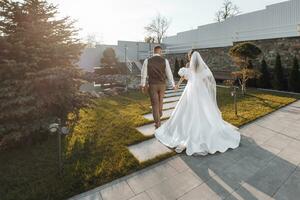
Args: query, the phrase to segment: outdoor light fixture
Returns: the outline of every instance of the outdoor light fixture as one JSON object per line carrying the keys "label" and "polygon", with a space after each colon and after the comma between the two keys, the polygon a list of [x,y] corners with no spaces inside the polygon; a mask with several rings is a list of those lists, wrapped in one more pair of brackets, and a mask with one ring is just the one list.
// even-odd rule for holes
{"label": "outdoor light fixture", "polygon": [[62,128],[61,124],[61,120],[59,119],[58,118],[58,123],[54,123],[50,124],[48,130],[49,128],[50,133],[55,134],[53,133],[58,133],[58,156],[59,172],[60,176],[62,173],[62,164],[63,166],[62,159],[62,147],[61,136],[64,135],[68,135],[70,132],[68,128],[64,126]]}
{"label": "outdoor light fixture", "polygon": [[300,24],[298,24],[297,27],[297,31],[299,34],[300,36]]}
{"label": "outdoor light fixture", "polygon": [[59,124],[55,123],[51,124],[49,126],[49,131],[52,133],[56,133],[59,129]]}

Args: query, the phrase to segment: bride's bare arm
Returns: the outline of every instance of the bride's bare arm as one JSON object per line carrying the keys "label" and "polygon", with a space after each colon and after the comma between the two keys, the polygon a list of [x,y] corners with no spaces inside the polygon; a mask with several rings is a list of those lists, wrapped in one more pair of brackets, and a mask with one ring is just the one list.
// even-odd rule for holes
{"label": "bride's bare arm", "polygon": [[177,91],[179,88],[179,87],[181,84],[185,79],[184,75],[183,77],[181,77],[175,88]]}

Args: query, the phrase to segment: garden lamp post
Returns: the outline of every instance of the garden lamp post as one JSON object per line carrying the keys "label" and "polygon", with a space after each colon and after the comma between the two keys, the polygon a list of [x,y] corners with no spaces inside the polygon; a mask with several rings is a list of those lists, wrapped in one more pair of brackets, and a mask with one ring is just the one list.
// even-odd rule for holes
{"label": "garden lamp post", "polygon": [[49,129],[50,133],[55,134],[53,133],[58,133],[58,163],[59,175],[62,175],[63,164],[62,159],[62,141],[61,139],[62,135],[67,135],[69,134],[69,130],[68,128],[64,126],[62,128],[61,124],[61,120],[59,118],[58,123],[54,123],[49,125]]}
{"label": "garden lamp post", "polygon": [[233,87],[233,91],[232,89],[231,96],[233,97],[234,101],[234,105],[235,115],[238,116],[237,105],[237,91],[238,87],[234,86]]}
{"label": "garden lamp post", "polygon": [[127,52],[128,48],[126,44],[125,46],[124,49],[125,47],[124,52],[125,58],[126,72],[126,77],[125,82],[126,86],[125,90],[127,93],[128,89],[128,79],[127,81],[128,77],[128,73],[127,58]]}

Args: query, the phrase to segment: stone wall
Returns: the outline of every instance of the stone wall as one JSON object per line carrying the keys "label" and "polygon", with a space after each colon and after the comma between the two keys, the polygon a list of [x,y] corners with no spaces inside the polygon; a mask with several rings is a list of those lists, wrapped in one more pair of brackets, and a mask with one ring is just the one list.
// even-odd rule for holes
{"label": "stone wall", "polygon": [[275,63],[275,59],[278,52],[280,54],[283,67],[287,68],[291,68],[293,64],[293,60],[294,56],[297,56],[299,60],[300,58],[300,37],[293,37],[289,38],[283,38],[273,39],[263,40],[251,41],[255,44],[261,49],[266,60],[270,68],[273,68]]}
{"label": "stone wall", "polygon": [[[281,56],[282,62],[283,67],[288,68],[292,68],[293,58],[296,55],[300,60],[300,37],[293,37],[289,38],[283,38],[262,40],[250,41],[256,44],[261,49],[265,58],[270,68],[274,68],[275,59],[278,52]],[[228,47],[210,48],[202,49],[198,49],[202,56],[204,60],[213,71],[233,71],[237,69],[232,62],[228,54],[229,50],[232,47]],[[169,60],[173,68],[175,61],[176,57],[179,61],[182,59],[187,63],[186,54],[170,54],[166,56]],[[256,67],[259,67],[259,61],[255,62]],[[233,45],[240,43],[238,42]]]}

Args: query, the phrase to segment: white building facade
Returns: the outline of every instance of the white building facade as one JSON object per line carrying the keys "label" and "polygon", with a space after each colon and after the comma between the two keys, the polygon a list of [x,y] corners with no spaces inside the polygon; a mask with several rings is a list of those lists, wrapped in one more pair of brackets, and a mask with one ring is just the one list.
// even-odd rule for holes
{"label": "white building facade", "polygon": [[[204,49],[224,47],[232,47],[235,42],[260,40],[280,38],[291,38],[300,36],[300,0],[290,0],[284,2],[266,6],[266,9],[231,17],[223,22],[204,25],[200,26],[196,29],[178,33],[178,34],[163,39],[163,45],[166,54],[172,55],[177,54],[182,54],[187,52],[191,49]],[[89,48],[85,49],[80,59],[79,66],[85,70],[89,71],[93,71],[94,67],[99,67],[101,58],[104,50],[107,48],[114,48],[120,62],[137,62],[137,66],[141,66],[140,60],[142,60],[150,56],[153,48],[156,44],[151,44],[143,42],[125,41],[118,41],[118,45],[98,45],[94,48]]]}
{"label": "white building facade", "polygon": [[200,49],[205,48],[219,47],[232,46],[234,42],[267,39],[278,38],[295,37],[300,35],[300,0],[290,0],[288,1],[267,6],[266,9],[236,16],[228,19],[223,22],[210,24],[198,27],[197,29],[178,33],[177,35],[164,38],[163,41],[167,48],[167,53],[182,53],[187,51],[192,48]]}

